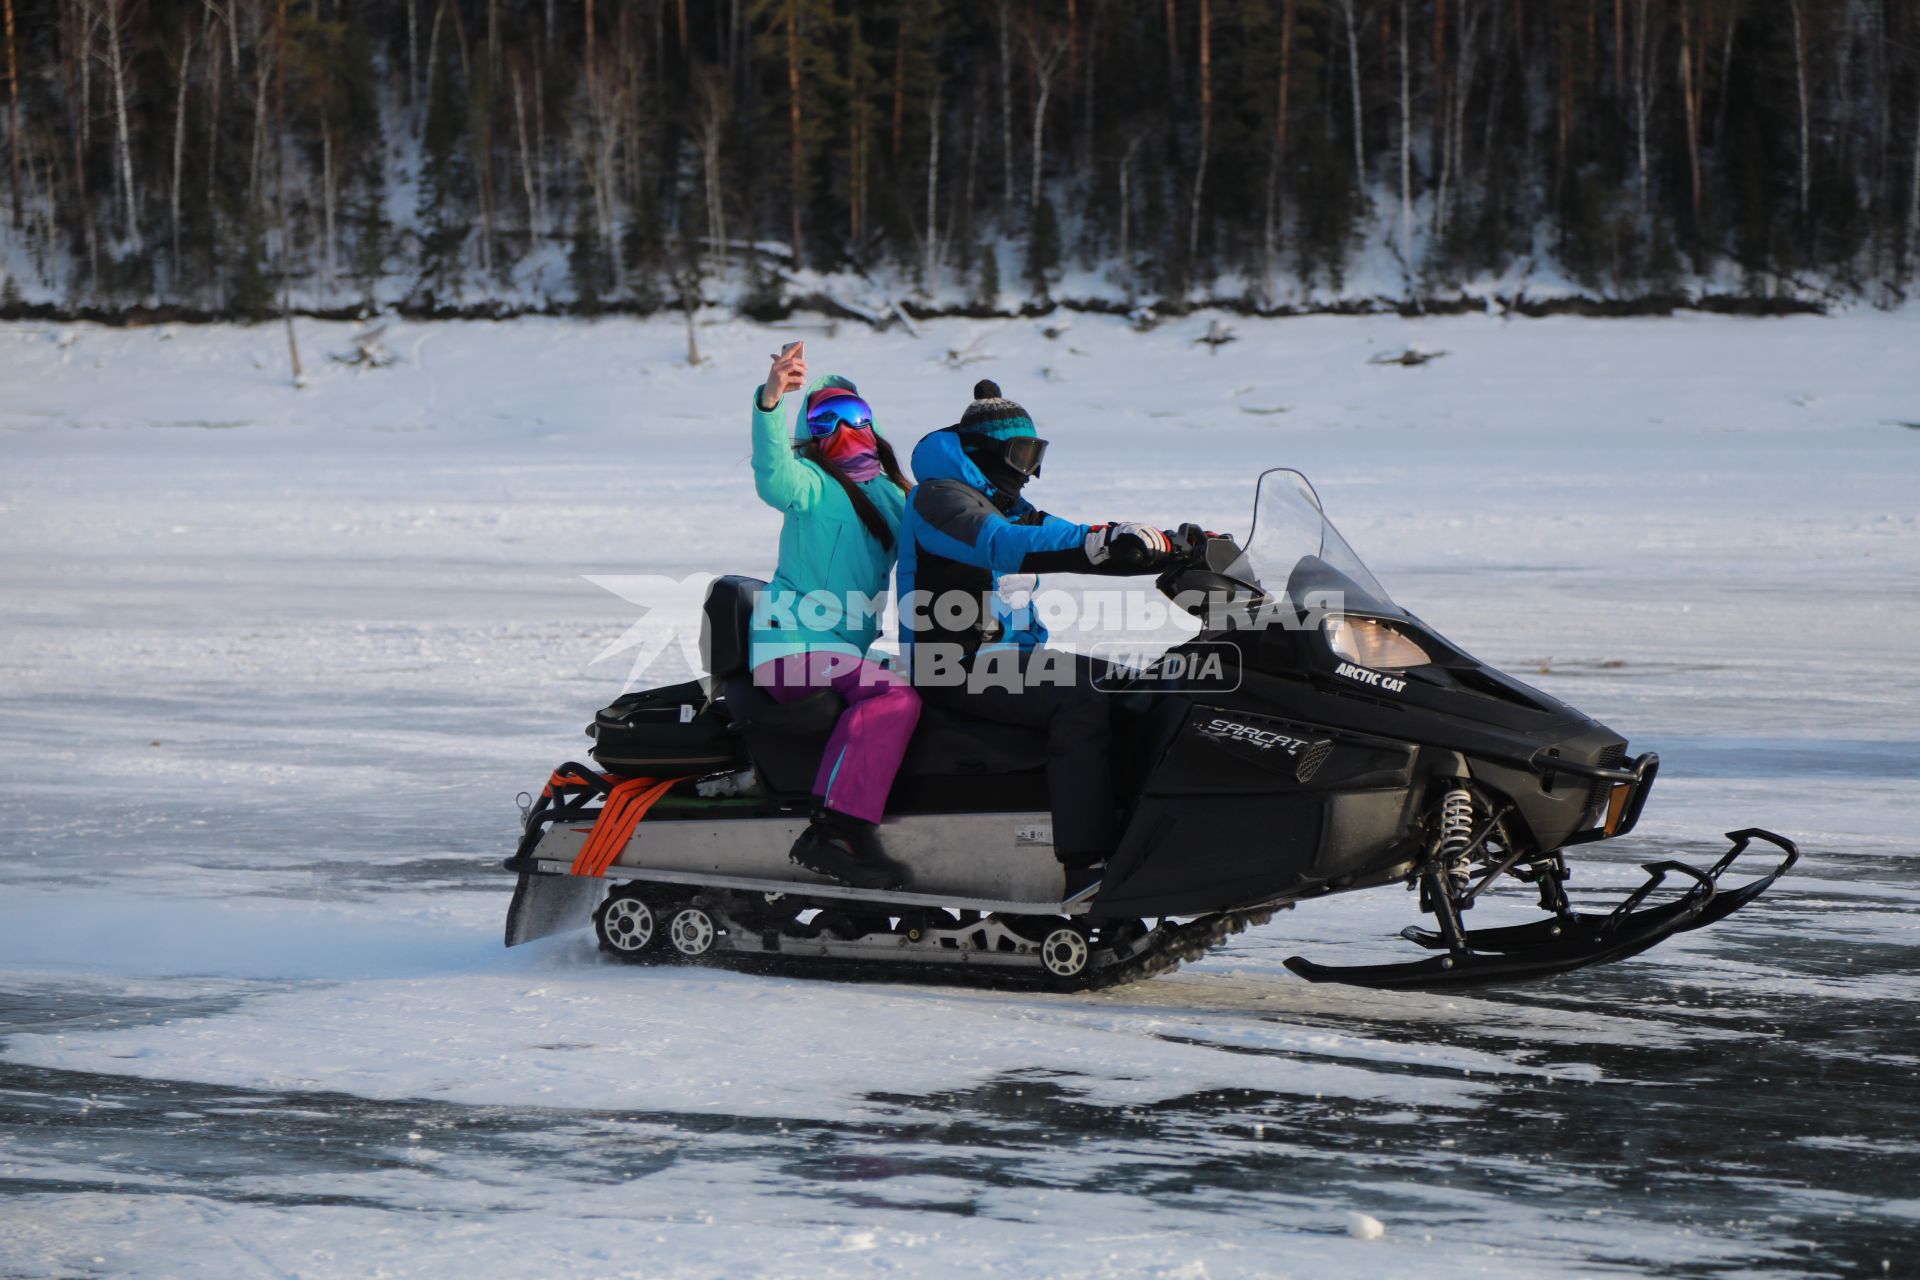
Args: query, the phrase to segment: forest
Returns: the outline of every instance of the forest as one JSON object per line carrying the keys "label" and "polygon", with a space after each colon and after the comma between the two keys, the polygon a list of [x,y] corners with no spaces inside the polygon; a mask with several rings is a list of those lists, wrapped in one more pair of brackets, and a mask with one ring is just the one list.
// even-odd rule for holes
{"label": "forest", "polygon": [[1257,311],[1366,295],[1439,300],[1466,288],[1543,289],[1610,299],[1696,294],[1841,298],[1898,306],[1920,265],[1920,3],[1910,0],[811,0],[4,0],[6,210],[0,237],[0,307],[111,313],[153,307],[214,315],[392,308],[420,314],[651,309],[721,301],[752,314],[775,311],[829,279],[863,279],[925,310],[1232,303]]}

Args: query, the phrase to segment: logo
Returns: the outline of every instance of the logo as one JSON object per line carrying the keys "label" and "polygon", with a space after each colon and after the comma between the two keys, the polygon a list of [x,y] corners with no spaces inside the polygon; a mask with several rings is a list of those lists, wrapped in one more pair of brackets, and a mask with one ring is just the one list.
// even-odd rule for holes
{"label": "logo", "polygon": [[1334,750],[1334,739],[1324,736],[1313,736],[1315,729],[1266,718],[1205,706],[1197,708],[1188,726],[1201,737],[1229,753],[1277,772],[1291,772],[1296,782],[1303,785],[1309,782]]}
{"label": "logo", "polygon": [[1335,669],[1335,674],[1363,684],[1378,688],[1386,692],[1397,693],[1403,691],[1406,686],[1406,680],[1356,666],[1343,660]]}
{"label": "logo", "polygon": [[1091,648],[1093,688],[1108,692],[1121,692],[1134,689],[1149,689],[1158,692],[1225,694],[1238,690],[1242,679],[1241,654],[1238,644],[1230,641],[1190,641],[1165,651],[1127,641],[1098,641]]}
{"label": "logo", "polygon": [[1053,847],[1053,828],[1049,825],[1023,825],[1016,827],[1014,834],[1015,848],[1034,847]]}
{"label": "logo", "polygon": [[1302,749],[1310,745],[1308,741],[1275,730],[1256,727],[1217,717],[1200,726],[1201,735],[1217,740],[1234,741],[1266,751],[1279,749],[1289,756],[1297,756]]}

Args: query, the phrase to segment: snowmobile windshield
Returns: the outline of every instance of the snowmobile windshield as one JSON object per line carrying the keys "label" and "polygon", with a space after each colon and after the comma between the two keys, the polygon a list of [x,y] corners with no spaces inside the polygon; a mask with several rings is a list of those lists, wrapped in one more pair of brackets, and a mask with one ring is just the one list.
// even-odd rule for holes
{"label": "snowmobile windshield", "polygon": [[1296,607],[1332,603],[1331,613],[1351,609],[1365,613],[1398,615],[1403,613],[1329,520],[1310,481],[1299,471],[1283,468],[1262,472],[1257,483],[1254,521],[1242,554],[1226,575],[1257,585],[1269,593],[1282,588]]}

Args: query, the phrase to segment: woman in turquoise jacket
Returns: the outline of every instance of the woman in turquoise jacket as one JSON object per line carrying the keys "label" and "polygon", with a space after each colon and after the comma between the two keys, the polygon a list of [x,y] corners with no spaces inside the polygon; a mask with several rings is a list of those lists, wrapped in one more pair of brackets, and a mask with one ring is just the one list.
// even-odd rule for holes
{"label": "woman in turquoise jacket", "polygon": [[825,687],[839,692],[848,704],[828,741],[814,784],[814,819],[789,853],[795,864],[859,887],[896,888],[905,876],[885,855],[875,829],[919,716],[920,701],[906,677],[866,657],[880,629],[909,482],[852,381],[830,374],[809,386],[790,433],[778,412],[781,399],[806,384],[805,344],[794,344],[775,357],[768,379],[754,394],[751,458],[758,497],[784,515],[776,574],[757,604],[752,638],[755,681],[776,701],[788,702]]}

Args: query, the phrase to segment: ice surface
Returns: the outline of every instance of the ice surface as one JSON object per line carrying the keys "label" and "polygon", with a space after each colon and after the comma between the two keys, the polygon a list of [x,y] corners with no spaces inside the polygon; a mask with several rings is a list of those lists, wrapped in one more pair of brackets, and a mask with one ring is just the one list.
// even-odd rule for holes
{"label": "ice surface", "polygon": [[[1153,1275],[1161,1276],[1912,1272],[1920,941],[1911,811],[1920,769],[1920,434],[1919,313],[1774,320],[1232,319],[1240,340],[1209,354],[1203,314],[1144,333],[1092,316],[1050,341],[1037,321],[933,321],[915,338],[819,323],[702,325],[703,367],[688,369],[679,321],[392,324],[393,369],[356,373],[323,361],[355,327],[300,321],[311,386],[291,389],[279,329],[0,325],[0,1272],[10,1274]],[[1740,916],[1630,962],[1533,989],[1454,995],[1346,991],[1293,980],[1289,953],[1341,964],[1394,956],[1412,902],[1391,890],[1303,906],[1179,975],[1102,996],[1070,997],[604,965],[583,934],[501,950],[514,795],[586,745],[579,728],[631,675],[632,652],[592,661],[632,626],[646,640],[670,627],[585,576],[769,571],[778,518],[751,500],[743,409],[771,351],[804,335],[814,367],[853,375],[897,442],[955,420],[975,379],[994,376],[1054,441],[1037,498],[1054,511],[1243,530],[1256,471],[1296,465],[1394,597],[1467,649],[1614,725],[1666,763],[1642,829],[1584,863],[1576,891],[1603,895],[1635,883],[1639,859],[1718,852],[1719,832],[1758,822],[1803,841],[1802,868]],[[1414,369],[1367,362],[1413,345],[1445,356]],[[1521,915],[1518,897],[1485,904],[1490,923]],[[684,675],[671,645],[649,679]]]}

